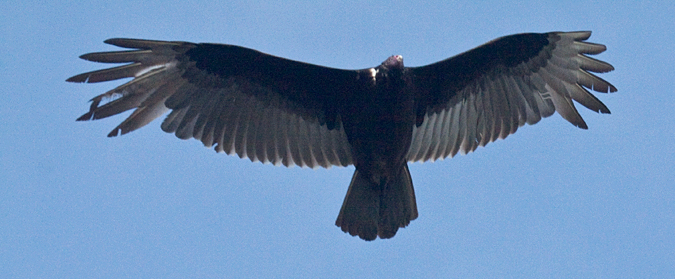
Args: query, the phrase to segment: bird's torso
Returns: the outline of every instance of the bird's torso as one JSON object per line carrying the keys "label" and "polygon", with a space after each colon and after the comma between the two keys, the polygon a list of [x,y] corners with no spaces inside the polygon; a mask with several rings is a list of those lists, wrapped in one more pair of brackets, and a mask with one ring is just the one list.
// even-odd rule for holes
{"label": "bird's torso", "polygon": [[354,94],[343,114],[344,128],[351,146],[356,168],[367,175],[376,184],[380,184],[388,178],[394,177],[406,161],[406,157],[412,137],[412,131],[415,119],[414,106],[414,95],[406,90],[408,83],[402,63],[386,66],[385,65],[391,58],[378,67],[360,71],[358,79],[363,88]]}

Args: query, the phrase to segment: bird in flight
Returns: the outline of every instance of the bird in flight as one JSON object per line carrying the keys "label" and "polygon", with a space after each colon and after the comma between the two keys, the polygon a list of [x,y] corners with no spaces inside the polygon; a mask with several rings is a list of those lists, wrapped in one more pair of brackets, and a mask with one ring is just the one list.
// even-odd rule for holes
{"label": "bird in flight", "polygon": [[93,98],[89,111],[76,120],[102,119],[134,108],[133,113],[109,133],[109,137],[134,131],[169,111],[161,125],[161,129],[182,139],[194,138],[217,151],[275,165],[311,167],[355,166],[355,171],[336,222],[343,231],[366,240],[391,237],[419,216],[407,162],[435,160],[474,151],[477,147],[506,137],[525,124],[534,124],[557,111],[565,119],[579,128],[588,129],[575,107],[574,101],[595,112],[610,113],[609,109],[587,90],[606,93],[617,91],[614,86],[593,74],[613,71],[611,64],[587,56],[605,52],[606,46],[587,42],[591,31],[518,34],[502,37],[448,59],[421,67],[404,67],[402,55],[391,56],[378,66],[359,70],[344,70],[293,61],[235,45],[130,39],[108,39],[105,43],[131,50],[83,54],[81,59],[105,63],[127,63],[120,66],[85,73],[71,77],[66,81],[92,83],[131,78],[128,82]]}

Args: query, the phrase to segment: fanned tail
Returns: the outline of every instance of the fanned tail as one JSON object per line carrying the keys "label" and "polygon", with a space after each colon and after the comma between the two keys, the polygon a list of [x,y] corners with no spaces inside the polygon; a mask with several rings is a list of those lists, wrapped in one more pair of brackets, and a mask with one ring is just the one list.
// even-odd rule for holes
{"label": "fanned tail", "polygon": [[387,180],[382,185],[378,185],[369,179],[358,170],[356,170],[352,179],[340,213],[336,221],[336,225],[349,234],[370,241],[379,237],[384,239],[393,237],[399,229],[407,226],[410,222],[418,217],[418,214],[412,180],[406,163],[400,170],[397,176]]}

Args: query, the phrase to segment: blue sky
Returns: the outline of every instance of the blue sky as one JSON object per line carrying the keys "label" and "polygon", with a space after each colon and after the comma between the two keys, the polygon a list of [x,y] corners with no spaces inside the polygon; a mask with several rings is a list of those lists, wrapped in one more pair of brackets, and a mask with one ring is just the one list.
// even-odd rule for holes
{"label": "blue sky", "polygon": [[[675,126],[673,88],[675,56],[675,4],[671,1],[499,1],[413,3],[409,2],[289,1],[284,2],[214,1],[5,1],[0,4],[0,78],[3,100],[0,104],[0,272],[5,278],[238,278],[443,277],[594,278],[675,277]],[[498,37],[514,33],[557,31],[593,30],[590,41],[608,45],[608,51],[596,57],[612,64],[617,70],[601,76],[619,88],[616,94],[595,94],[611,109],[612,115],[602,115],[580,108],[590,130],[576,129],[557,114],[466,156],[410,166],[421,216],[391,239],[366,242],[343,233],[334,224],[354,168],[311,169],[275,167],[216,153],[195,140],[183,141],[161,131],[158,121],[128,135],[111,139],[105,137],[125,116],[90,122],[75,122],[75,118],[88,110],[88,100],[120,83],[73,84],[63,81],[73,75],[105,66],[76,58],[83,53],[116,49],[101,42],[107,38],[118,37],[227,43],[245,46],[279,56],[332,67],[353,69],[375,66],[394,53],[403,55],[407,66],[420,66],[450,57]]]}

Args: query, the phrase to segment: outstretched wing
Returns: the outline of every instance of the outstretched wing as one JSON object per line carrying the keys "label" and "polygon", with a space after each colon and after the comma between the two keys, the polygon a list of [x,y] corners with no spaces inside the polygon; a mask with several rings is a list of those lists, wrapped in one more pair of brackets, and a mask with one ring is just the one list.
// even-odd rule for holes
{"label": "outstretched wing", "polygon": [[413,139],[408,154],[409,161],[423,161],[440,159],[454,155],[458,152],[467,153],[499,138],[503,139],[525,124],[533,124],[557,111],[562,117],[577,127],[587,130],[587,125],[576,110],[573,100],[596,112],[610,113],[607,107],[589,92],[586,88],[599,92],[615,92],[617,88],[589,72],[603,73],[614,69],[610,64],[591,58],[584,54],[599,54],[607,48],[603,45],[584,42],[592,32],[554,32],[541,34],[520,34],[503,37],[449,59],[425,66],[409,68],[416,97],[417,123],[413,130]]}
{"label": "outstretched wing", "polygon": [[81,58],[91,61],[107,63],[129,63],[121,66],[85,73],[69,78],[70,82],[100,82],[132,77],[131,81],[92,99],[91,109],[77,120],[99,119],[115,115],[130,109],[136,110],[110,133],[110,137],[130,132],[143,126],[170,110],[169,114],[162,124],[162,129],[182,139],[196,138],[219,152],[234,153],[251,160],[277,164],[315,167],[344,166],[352,164],[351,151],[339,115],[338,109],[357,76],[357,71],[340,70],[283,59],[238,46],[214,44],[200,44],[129,39],[108,39],[106,43],[134,50],[84,54]]}

